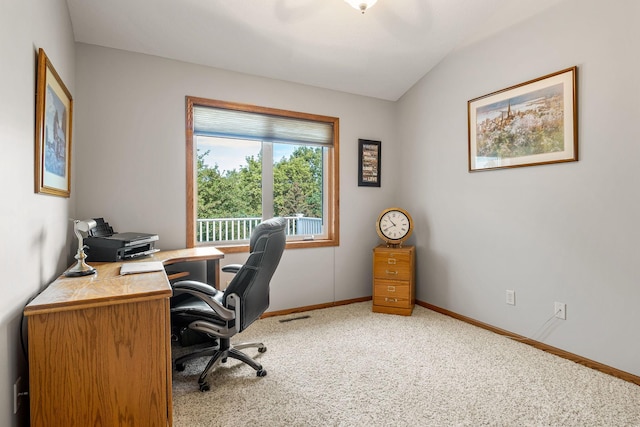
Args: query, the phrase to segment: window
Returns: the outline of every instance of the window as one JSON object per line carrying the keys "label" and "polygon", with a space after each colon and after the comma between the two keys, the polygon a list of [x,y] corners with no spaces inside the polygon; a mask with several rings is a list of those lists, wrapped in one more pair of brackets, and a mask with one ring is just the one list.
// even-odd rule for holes
{"label": "window", "polygon": [[281,216],[287,219],[287,247],[337,246],[339,242],[338,221],[338,140],[339,118],[198,98],[187,97],[186,117],[187,177],[187,247],[214,244],[228,252],[245,250],[252,230],[263,218]]}

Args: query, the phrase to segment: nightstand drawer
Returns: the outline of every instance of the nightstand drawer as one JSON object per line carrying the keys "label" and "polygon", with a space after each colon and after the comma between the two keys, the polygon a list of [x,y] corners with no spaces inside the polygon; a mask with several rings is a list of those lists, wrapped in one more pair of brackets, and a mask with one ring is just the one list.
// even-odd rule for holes
{"label": "nightstand drawer", "polygon": [[374,258],[374,278],[382,278],[396,280],[410,280],[412,276],[412,270],[410,260],[410,258],[405,256],[396,258],[376,255]]}
{"label": "nightstand drawer", "polygon": [[410,252],[404,251],[398,249],[390,248],[385,248],[381,249],[377,249],[374,253],[374,259],[382,261],[387,262],[396,263],[405,265],[409,265],[412,257]]}
{"label": "nightstand drawer", "polygon": [[409,282],[403,281],[396,282],[394,281],[374,280],[374,296],[408,299],[411,293],[410,290]]}
{"label": "nightstand drawer", "polygon": [[386,296],[386,297],[376,295],[373,300],[373,304],[377,306],[382,306],[402,308],[410,308],[412,305],[411,301],[407,298],[394,297],[390,297]]}

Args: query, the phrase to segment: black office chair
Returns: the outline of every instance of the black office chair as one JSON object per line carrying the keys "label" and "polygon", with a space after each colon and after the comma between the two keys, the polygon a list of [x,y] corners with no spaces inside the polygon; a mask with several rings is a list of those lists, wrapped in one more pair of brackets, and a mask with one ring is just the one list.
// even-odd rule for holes
{"label": "black office chair", "polygon": [[223,271],[229,271],[237,273],[223,292],[205,283],[194,281],[182,281],[172,284],[175,296],[186,294],[195,297],[174,303],[170,311],[174,328],[183,325],[212,339],[212,345],[176,359],[175,364],[177,370],[184,370],[186,361],[203,356],[212,356],[199,378],[200,391],[206,391],[210,389],[206,378],[219,361],[225,362],[228,357],[242,361],[256,370],[257,376],[265,376],[266,372],[261,365],[240,350],[249,347],[257,347],[259,352],[265,352],[266,348],[263,343],[248,343],[231,345],[230,338],[244,330],[264,313],[269,305],[269,297],[270,281],[281,258],[285,245],[285,229],[286,221],[282,218],[275,218],[261,222],[253,231],[250,240],[250,254],[245,264],[241,265],[237,264],[223,267]]}

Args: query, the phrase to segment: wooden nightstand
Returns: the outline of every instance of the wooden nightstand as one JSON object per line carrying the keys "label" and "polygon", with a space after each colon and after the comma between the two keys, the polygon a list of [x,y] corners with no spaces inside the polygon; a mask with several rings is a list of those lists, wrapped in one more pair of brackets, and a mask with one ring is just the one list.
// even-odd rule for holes
{"label": "wooden nightstand", "polygon": [[383,244],[373,249],[373,302],[372,311],[377,312],[410,316],[415,303],[415,246],[395,247],[388,247]]}

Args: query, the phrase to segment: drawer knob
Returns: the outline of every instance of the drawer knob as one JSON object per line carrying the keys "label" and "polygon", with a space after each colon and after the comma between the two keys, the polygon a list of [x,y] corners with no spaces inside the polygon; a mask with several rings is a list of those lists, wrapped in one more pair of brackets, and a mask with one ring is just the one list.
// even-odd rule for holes
{"label": "drawer knob", "polygon": [[391,298],[385,297],[385,302],[398,302],[398,299],[396,298]]}
{"label": "drawer knob", "polygon": [[397,275],[398,273],[398,271],[390,270],[386,270],[386,274],[391,275]]}
{"label": "drawer knob", "polygon": [[395,292],[396,290],[395,286],[388,286],[387,289],[387,291],[391,292]]}
{"label": "drawer knob", "polygon": [[396,259],[390,258],[388,260],[388,264],[393,265],[397,264],[396,263]]}

